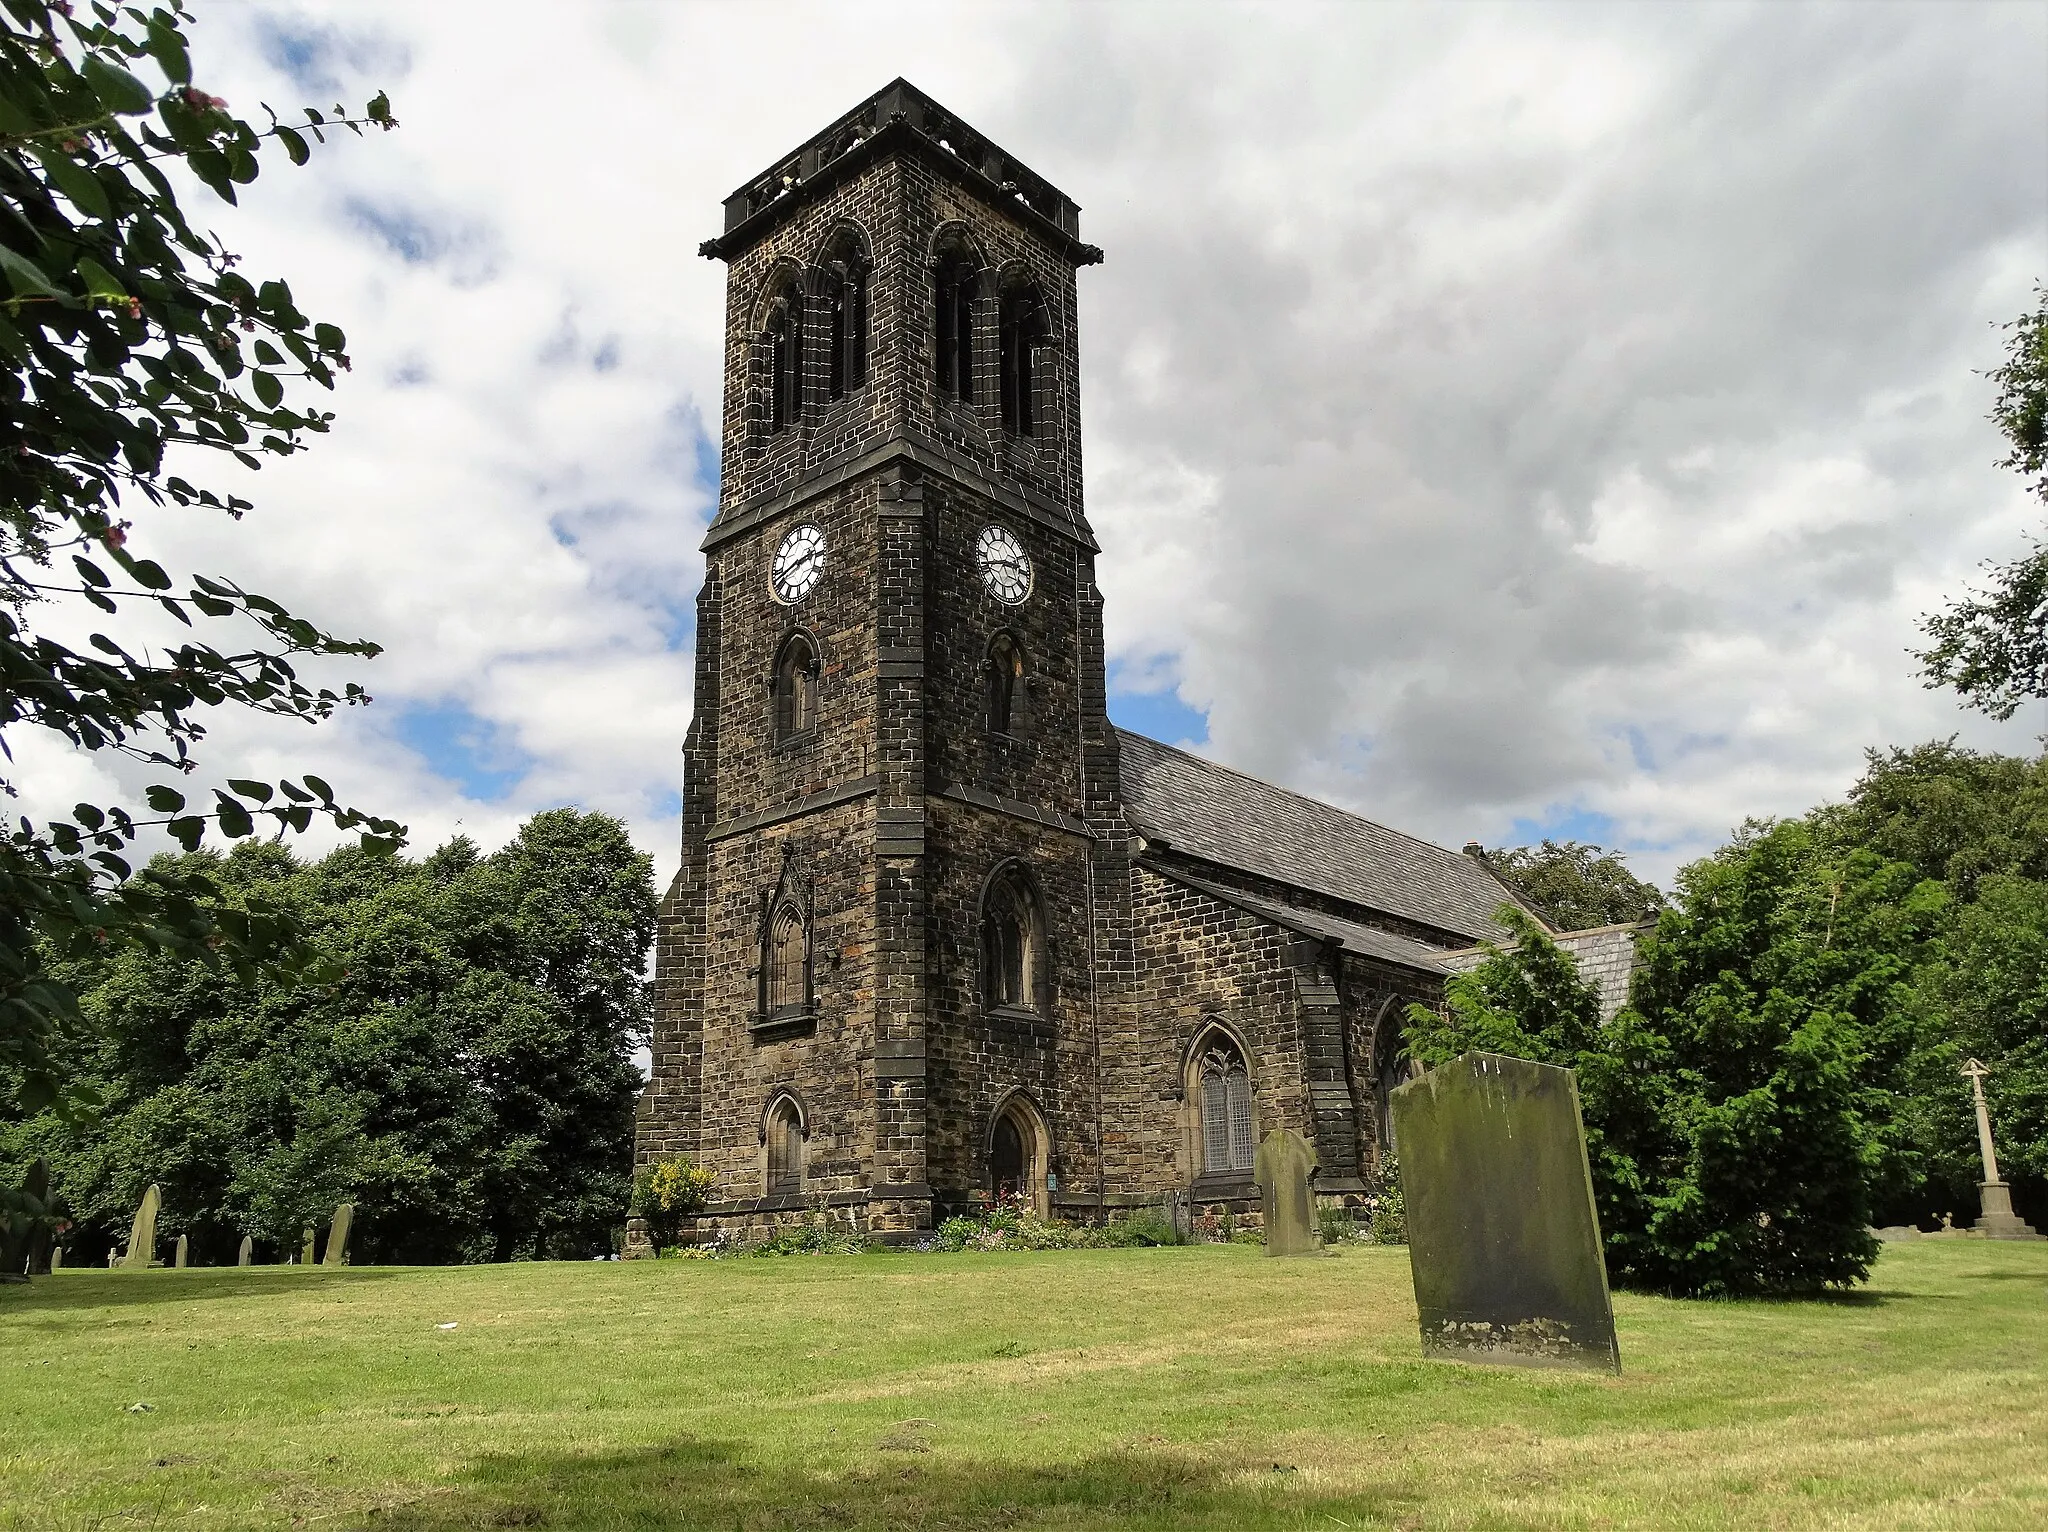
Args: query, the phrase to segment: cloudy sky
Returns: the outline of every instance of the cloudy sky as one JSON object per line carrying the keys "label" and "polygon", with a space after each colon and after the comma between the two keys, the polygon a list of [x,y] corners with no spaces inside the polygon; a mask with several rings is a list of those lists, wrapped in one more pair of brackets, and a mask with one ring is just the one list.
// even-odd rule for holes
{"label": "cloudy sky", "polygon": [[[1118,720],[1449,844],[1567,834],[1620,846],[1660,879],[1749,814],[1796,812],[1849,786],[1867,746],[1949,735],[2001,750],[2032,750],[2048,712],[1990,725],[1914,680],[1915,617],[1967,583],[1978,560],[2017,553],[2029,509],[1985,419],[1999,334],[2048,271],[2048,5],[1555,6],[464,4],[227,5],[198,0],[198,81],[243,113],[391,93],[402,129],[267,171],[237,209],[195,200],[256,273],[287,275],[304,310],[345,327],[354,358],[331,437],[245,486],[260,508],[232,532],[186,512],[141,529],[144,549],[228,573],[387,649],[359,671],[377,704],[318,730],[224,722],[209,755],[251,775],[313,769],[431,843],[458,827],[493,845],[534,809],[571,802],[623,815],[665,875],[672,869],[702,530],[716,502],[723,266],[695,257],[727,191],[900,73],[1075,197],[1108,262],[1081,277],[1089,513],[1100,539]],[[102,764],[15,741],[32,809],[113,790]]]}

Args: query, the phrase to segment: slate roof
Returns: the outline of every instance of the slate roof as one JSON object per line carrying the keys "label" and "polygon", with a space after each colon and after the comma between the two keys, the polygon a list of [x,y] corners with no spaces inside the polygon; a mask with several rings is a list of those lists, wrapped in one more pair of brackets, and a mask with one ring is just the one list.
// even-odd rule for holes
{"label": "slate roof", "polygon": [[1303,935],[1335,941],[1347,950],[1440,975],[1450,971],[1442,961],[1445,951],[1411,939],[1314,910],[1304,909],[1212,883],[1150,858],[1140,858],[1140,864],[1156,874]]}
{"label": "slate roof", "polygon": [[1514,897],[1489,869],[1470,856],[1422,841],[1335,807],[1217,765],[1144,736],[1121,730],[1120,788],[1127,815],[1141,833],[1181,853],[1477,939],[1496,939],[1506,934],[1493,918],[1496,908]]}

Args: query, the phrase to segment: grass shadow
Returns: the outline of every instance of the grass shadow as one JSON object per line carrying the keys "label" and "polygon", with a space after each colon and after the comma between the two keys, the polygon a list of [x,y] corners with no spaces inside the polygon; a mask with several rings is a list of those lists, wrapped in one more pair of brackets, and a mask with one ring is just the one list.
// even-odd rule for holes
{"label": "grass shadow", "polygon": [[12,1319],[30,1313],[52,1314],[87,1309],[169,1304],[294,1294],[316,1287],[387,1280],[396,1272],[372,1268],[321,1269],[284,1267],[131,1271],[120,1270],[67,1272],[35,1279],[27,1285],[0,1287],[0,1314]]}
{"label": "grass shadow", "polygon": [[1208,1461],[1156,1452],[1111,1452],[1057,1465],[1029,1465],[935,1455],[915,1428],[925,1423],[907,1421],[883,1437],[866,1461],[838,1473],[812,1468],[764,1469],[739,1444],[686,1437],[638,1451],[543,1458],[494,1456],[476,1461],[452,1490],[402,1504],[366,1507],[356,1525],[407,1532],[448,1532],[461,1528],[717,1528],[724,1532],[863,1532],[867,1529],[1116,1528],[1399,1527],[1417,1525],[1421,1502],[1416,1496],[1300,1493],[1291,1465]]}

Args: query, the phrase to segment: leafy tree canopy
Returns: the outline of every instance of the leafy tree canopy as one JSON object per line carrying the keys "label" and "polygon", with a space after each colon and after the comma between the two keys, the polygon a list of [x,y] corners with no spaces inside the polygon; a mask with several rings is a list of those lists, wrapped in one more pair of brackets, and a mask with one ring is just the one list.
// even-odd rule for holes
{"label": "leafy tree canopy", "polygon": [[1485,853],[1488,864],[1521,895],[1540,909],[1556,929],[1571,931],[1652,918],[1665,902],[1662,893],[1652,884],[1637,879],[1629,871],[1622,856],[1595,845],[1568,840],[1561,843],[1546,839],[1539,846],[1498,849]]}
{"label": "leafy tree canopy", "polygon": [[2028,759],[1959,748],[1953,739],[1866,753],[1866,770],[1843,804],[1826,806],[1810,816],[1818,834],[1838,848],[1864,847],[1888,858],[1911,864],[1922,876],[1945,881],[1956,898],[1971,899],[1980,878],[1994,873],[2048,878],[2048,758]]}
{"label": "leafy tree canopy", "polygon": [[43,952],[72,957],[110,940],[227,964],[241,972],[291,953],[289,920],[261,899],[213,899],[210,863],[166,861],[134,877],[126,855],[144,829],[161,829],[190,850],[211,832],[231,840],[265,829],[303,831],[318,817],[389,848],[402,827],[343,806],[317,776],[272,784],[233,776],[199,789],[170,785],[195,772],[206,712],[225,705],[307,722],[367,697],[353,684],[340,693],[305,682],[296,668],[306,657],[375,655],[376,644],[334,636],[221,573],[176,577],[142,551],[143,523],[172,506],[240,518],[250,502],[181,477],[217,453],[248,467],[301,450],[333,417],[299,399],[309,387],[328,390],[349,363],[341,330],[303,315],[282,279],[251,280],[227,246],[190,223],[165,168],[175,163],[231,205],[271,149],[302,165],[329,130],[395,126],[382,94],[356,116],[307,110],[301,123],[254,127],[196,84],[183,7],[74,10],[68,0],[5,0],[0,9],[0,518],[0,746],[20,729],[47,729],[80,750],[116,752],[164,772],[143,806],[78,804],[69,819],[37,826],[23,818],[0,839],[0,1070],[31,1107],[58,1097],[63,1083],[50,1064],[56,1033],[77,1019],[75,999],[44,967]]}
{"label": "leafy tree canopy", "polygon": [[1801,821],[1749,826],[1727,849],[1684,870],[1676,897],[1644,944],[1630,1006],[1601,1028],[1594,995],[1563,951],[1516,911],[1503,912],[1517,940],[1450,984],[1444,1014],[1410,1008],[1410,1055],[1430,1064],[1477,1047],[1577,1068],[1611,1276],[1619,1283],[1697,1295],[1811,1291],[1861,1280],[1876,1250],[1866,1231],[1875,1199],[1919,1173],[1905,1096],[1920,1047],[1910,987],[1916,966],[1948,903],[1945,891],[1909,866],[1860,849],[1839,854]]}
{"label": "leafy tree canopy", "polygon": [[[1945,611],[1921,620],[1934,646],[1918,655],[1928,687],[1952,687],[1971,705],[1999,719],[2009,719],[2024,700],[2048,696],[2048,546],[2036,539],[2032,553],[2005,565],[1992,567],[1984,591],[1968,595]],[[2010,447],[2001,464],[2027,477],[2029,493],[2048,502],[2048,289],[2037,286],[2035,310],[2008,324],[2005,360],[1989,374],[1999,391],[1990,417]]]}
{"label": "leafy tree canopy", "polygon": [[355,1246],[363,1260],[428,1262],[603,1253],[627,1208],[637,1074],[630,1056],[645,1040],[650,1006],[644,971],[656,919],[650,864],[613,818],[564,809],[538,815],[490,856],[460,837],[418,861],[343,848],[307,865],[279,844],[245,843],[228,856],[205,850],[177,860],[205,874],[225,904],[265,899],[300,925],[333,979],[311,984],[266,974],[253,983],[181,954],[133,947],[96,951],[60,967],[95,1024],[63,1062],[94,1082],[107,1100],[98,1125],[79,1125],[50,1110],[0,1130],[0,1174],[45,1155],[79,1225],[80,1253],[91,1257],[121,1237],[143,1188],[163,1186],[163,1236],[190,1233],[196,1261],[229,1261],[245,1233],[273,1258],[297,1249],[299,1229],[325,1220],[342,1199],[358,1204]]}

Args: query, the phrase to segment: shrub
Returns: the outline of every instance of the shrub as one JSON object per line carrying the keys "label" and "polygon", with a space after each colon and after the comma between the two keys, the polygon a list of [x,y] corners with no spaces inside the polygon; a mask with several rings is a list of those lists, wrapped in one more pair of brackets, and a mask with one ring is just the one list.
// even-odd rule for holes
{"label": "shrub", "polygon": [[1365,1200],[1367,1233],[1374,1244],[1405,1245],[1407,1241],[1405,1211],[1396,1156],[1388,1153],[1367,1179],[1367,1196]]}
{"label": "shrub", "polygon": [[684,1156],[668,1156],[650,1163],[636,1174],[630,1207],[633,1214],[644,1219],[650,1240],[657,1254],[679,1244],[681,1221],[701,1212],[708,1205],[710,1194],[716,1183],[716,1173]]}
{"label": "shrub", "polygon": [[1327,1246],[1356,1240],[1360,1234],[1360,1229],[1349,1208],[1339,1206],[1319,1205],[1316,1211],[1318,1227],[1322,1242]]}

